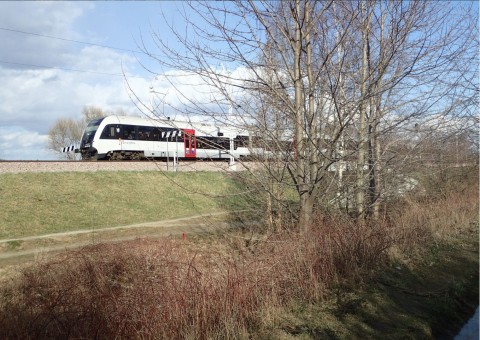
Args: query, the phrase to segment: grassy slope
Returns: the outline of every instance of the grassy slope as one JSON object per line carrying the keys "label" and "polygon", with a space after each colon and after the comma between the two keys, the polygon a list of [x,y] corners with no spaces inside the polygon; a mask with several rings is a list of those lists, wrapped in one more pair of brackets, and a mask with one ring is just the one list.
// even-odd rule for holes
{"label": "grassy slope", "polygon": [[[239,203],[229,196],[222,197],[239,190],[224,174],[202,172],[190,173],[128,172],[96,172],[94,173],[46,173],[4,174],[0,175],[0,239],[20,237],[91,228],[98,228],[190,216],[209,212],[220,211]],[[199,193],[195,194],[186,193],[187,191]],[[208,192],[208,196],[199,194]]]}

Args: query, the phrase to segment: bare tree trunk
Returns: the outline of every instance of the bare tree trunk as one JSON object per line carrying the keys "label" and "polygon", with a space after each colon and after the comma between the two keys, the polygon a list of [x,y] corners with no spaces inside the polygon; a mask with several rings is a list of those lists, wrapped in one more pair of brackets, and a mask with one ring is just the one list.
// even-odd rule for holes
{"label": "bare tree trunk", "polygon": [[308,139],[310,146],[309,151],[310,155],[309,159],[310,165],[310,181],[314,180],[317,175],[319,163],[319,153],[320,149],[316,115],[315,100],[315,80],[313,74],[312,46],[311,33],[312,27],[310,26],[311,20],[311,9],[308,0],[305,4],[305,21],[307,26],[306,39],[306,48],[307,62],[306,66],[308,81],[308,107],[307,118],[309,126],[309,134]]}
{"label": "bare tree trunk", "polygon": [[361,94],[359,107],[358,148],[356,178],[356,207],[358,218],[363,220],[365,211],[365,181],[364,168],[368,145],[367,142],[366,108],[367,96],[367,71],[368,65],[367,61],[368,45],[368,33],[369,26],[367,17],[365,11],[365,2],[362,0],[360,4],[361,8],[362,26],[362,67],[361,90]]}
{"label": "bare tree trunk", "polygon": [[[377,221],[380,217],[381,193],[382,176],[381,175],[382,168],[381,163],[381,146],[379,133],[382,116],[383,115],[382,108],[382,97],[383,75],[383,71],[379,71],[378,79],[375,87],[374,110],[372,138],[371,142],[372,144],[372,156],[374,159],[372,173],[373,178],[372,199],[371,206],[373,218]],[[381,2],[380,5],[381,20],[380,25],[380,37],[379,41],[380,43],[379,50],[380,60],[384,62],[382,59],[385,53],[386,43],[384,35],[386,15]],[[379,67],[384,68],[383,64]]]}
{"label": "bare tree trunk", "polygon": [[[381,173],[382,169],[381,164],[381,145],[380,140],[377,129],[378,129],[378,123],[377,123],[374,130],[373,134],[373,144],[375,161],[374,164],[375,184],[374,188],[373,193],[375,200],[373,203],[373,218],[377,220],[380,218],[381,192],[381,179],[382,181]],[[377,99],[377,107],[375,111],[377,117],[381,117],[381,101]]]}
{"label": "bare tree trunk", "polygon": [[[310,224],[312,210],[310,207],[308,186],[307,179],[305,175],[305,162],[306,152],[304,137],[304,120],[303,97],[303,89],[301,68],[302,40],[302,29],[300,25],[300,21],[296,19],[295,24],[294,66],[294,80],[295,102],[295,138],[297,158],[296,161],[296,173],[297,189],[299,193],[300,200],[299,223],[299,227],[302,232],[306,232]],[[300,15],[301,9],[300,0],[295,0],[295,6],[297,15]]]}
{"label": "bare tree trunk", "polygon": [[268,230],[273,230],[274,228],[274,219],[273,215],[274,215],[273,211],[272,200],[272,195],[269,191],[267,194],[267,218]]}

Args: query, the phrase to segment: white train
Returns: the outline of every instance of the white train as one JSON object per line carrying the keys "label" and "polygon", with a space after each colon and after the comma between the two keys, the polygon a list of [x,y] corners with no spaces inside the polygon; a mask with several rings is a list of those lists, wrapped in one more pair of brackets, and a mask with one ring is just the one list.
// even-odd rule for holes
{"label": "white train", "polygon": [[236,159],[250,156],[251,139],[247,132],[230,128],[199,123],[195,123],[166,120],[159,120],[127,116],[119,116],[113,115],[94,120],[88,123],[81,140],[80,148],[74,151],[81,153],[82,159],[99,160],[131,160],[155,158],[165,159],[169,158],[186,159]]}

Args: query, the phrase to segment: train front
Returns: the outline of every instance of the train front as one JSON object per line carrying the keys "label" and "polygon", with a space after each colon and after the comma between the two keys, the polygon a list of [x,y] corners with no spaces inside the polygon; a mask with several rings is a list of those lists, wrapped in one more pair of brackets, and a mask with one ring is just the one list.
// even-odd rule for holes
{"label": "train front", "polygon": [[94,145],[94,138],[97,131],[101,123],[105,117],[103,117],[98,119],[90,121],[85,129],[80,143],[80,147],[79,151],[81,154],[82,159],[87,160],[93,160],[97,159],[98,152]]}

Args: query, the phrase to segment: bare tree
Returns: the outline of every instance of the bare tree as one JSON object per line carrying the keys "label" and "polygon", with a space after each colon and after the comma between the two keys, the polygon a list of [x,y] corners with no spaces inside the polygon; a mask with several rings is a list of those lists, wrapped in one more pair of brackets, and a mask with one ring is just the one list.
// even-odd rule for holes
{"label": "bare tree", "polygon": [[89,121],[101,117],[106,116],[108,113],[100,108],[93,106],[85,106],[82,110],[82,117],[78,120],[62,118],[57,120],[49,131],[48,136],[48,147],[57,153],[60,159],[76,160],[78,158],[74,152],[63,152],[62,149],[66,147],[75,146],[79,145],[84,130]]}
{"label": "bare tree", "polygon": [[[160,117],[173,110],[185,117],[202,117],[215,123],[250,130],[252,137],[250,148],[262,168],[248,175],[255,181],[254,187],[264,191],[270,211],[284,209],[285,196],[294,189],[299,204],[293,215],[300,230],[307,231],[312,225],[315,209],[329,206],[334,201],[347,209],[354,208],[357,218],[379,217],[381,200],[387,198],[387,185],[393,169],[404,163],[405,154],[395,152],[406,139],[398,138],[414,124],[421,124],[437,115],[452,116],[459,89],[463,86],[464,106],[472,107],[471,94],[476,91],[472,68],[465,64],[479,43],[473,38],[475,27],[470,18],[450,5],[433,1],[348,1],[344,2],[291,0],[279,2],[260,1],[232,2],[191,2],[184,5],[189,9],[178,13],[183,17],[182,27],[171,25],[169,35],[177,42],[171,45],[160,32],[152,35],[157,47],[155,51],[145,49],[145,53],[158,62],[161,70],[149,70],[173,89],[182,105],[170,106],[163,91],[152,90],[157,102],[140,104],[146,112]],[[199,79],[206,87],[198,84],[196,94],[184,92],[182,85]],[[270,224],[283,219],[282,214],[270,214]],[[461,78],[468,77],[467,85],[461,83]],[[179,75],[188,81],[178,82]]]}
{"label": "bare tree", "polygon": [[81,121],[77,121],[70,119],[61,118],[57,120],[49,131],[48,136],[48,144],[49,148],[57,153],[60,158],[71,160],[75,160],[76,158],[74,152],[63,152],[62,149],[66,147],[70,147],[72,145],[78,145],[81,138],[84,127]]}
{"label": "bare tree", "polygon": [[111,113],[110,111],[101,109],[101,108],[94,106],[84,106],[82,110],[82,120],[85,127],[87,123],[92,120],[103,117]]}
{"label": "bare tree", "polygon": [[475,55],[474,50],[478,49],[478,38],[475,42],[474,20],[470,17],[466,8],[445,6],[435,2],[415,1],[408,2],[396,1],[382,2],[367,2],[373,6],[373,19],[367,35],[368,105],[368,151],[367,155],[368,177],[363,190],[367,193],[368,200],[363,202],[364,207],[359,210],[378,218],[381,198],[386,196],[388,190],[386,181],[393,172],[406,174],[400,169],[417,158],[413,151],[407,159],[403,157],[396,158],[389,151],[388,134],[411,130],[413,125],[426,126],[435,134],[438,127],[424,122],[441,117],[448,124],[459,115],[465,117],[465,112],[459,114],[457,105],[461,97],[471,98],[475,97],[474,91],[464,91],[459,79],[472,78],[475,68],[463,66]]}
{"label": "bare tree", "polygon": [[[331,117],[321,112],[332,102],[322,90],[322,74],[336,48],[336,42],[327,40],[316,41],[328,27],[320,27],[316,24],[329,21],[329,12],[332,2],[297,1],[283,2],[189,3],[196,16],[202,18],[211,26],[200,26],[186,18],[187,25],[192,28],[195,36],[184,36],[172,26],[172,31],[186,53],[186,57],[165,43],[158,34],[154,36],[163,56],[159,57],[158,53],[149,53],[165,67],[178,69],[198,76],[213,86],[219,95],[203,105],[188,98],[184,98],[189,105],[186,113],[205,115],[218,123],[246,127],[258,137],[252,150],[261,149],[267,152],[261,155],[263,172],[268,176],[252,177],[261,179],[257,186],[267,191],[270,199],[281,201],[283,193],[293,188],[297,193],[299,200],[299,209],[295,214],[299,227],[305,232],[311,225],[314,207],[324,188],[328,186],[326,174],[336,161],[332,147],[338,141],[344,122],[331,129]],[[245,70],[241,77],[226,73],[211,63],[215,57],[218,64],[225,62]],[[226,48],[218,51],[211,49],[209,42],[224,42]],[[232,96],[231,88],[236,89],[242,96]],[[237,110],[234,120],[231,115],[231,106]],[[229,18],[228,23],[223,20],[227,14]],[[349,29],[347,24],[342,29]]]}

